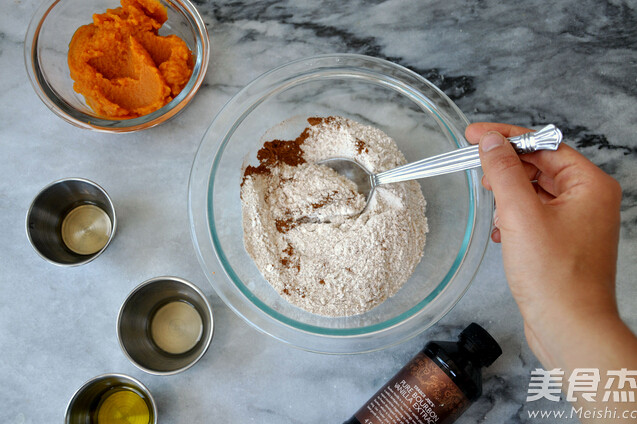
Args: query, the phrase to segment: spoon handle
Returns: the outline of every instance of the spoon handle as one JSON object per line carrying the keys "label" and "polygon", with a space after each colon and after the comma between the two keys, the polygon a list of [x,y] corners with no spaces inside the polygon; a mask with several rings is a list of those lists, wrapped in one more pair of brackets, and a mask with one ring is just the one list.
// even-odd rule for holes
{"label": "spoon handle", "polygon": [[[463,148],[408,164],[377,174],[373,176],[373,186],[377,185],[423,178],[475,168],[480,166],[479,149],[478,145],[474,145]],[[562,134],[560,130],[551,124],[536,132],[531,132],[515,137],[507,138],[519,154],[529,153],[539,150],[557,150],[562,140]]]}

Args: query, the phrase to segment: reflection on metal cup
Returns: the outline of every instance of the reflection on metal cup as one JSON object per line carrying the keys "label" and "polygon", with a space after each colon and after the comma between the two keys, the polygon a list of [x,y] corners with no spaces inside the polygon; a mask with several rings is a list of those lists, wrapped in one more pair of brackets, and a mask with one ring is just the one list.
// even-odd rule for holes
{"label": "reflection on metal cup", "polygon": [[62,266],[75,266],[90,262],[102,253],[113,238],[116,228],[116,218],[114,206],[106,191],[94,182],[79,178],[68,178],[53,182],[41,190],[34,199],[27,214],[26,223],[26,232],[31,244],[39,255],[51,263]]}
{"label": "reflection on metal cup", "polygon": [[214,324],[212,309],[205,296],[196,286],[185,280],[174,277],[159,277],[143,282],[131,292],[121,307],[118,318],[117,329],[120,345],[128,358],[140,369],[152,374],[164,375],[175,374],[191,367],[205,354],[211,342]]}

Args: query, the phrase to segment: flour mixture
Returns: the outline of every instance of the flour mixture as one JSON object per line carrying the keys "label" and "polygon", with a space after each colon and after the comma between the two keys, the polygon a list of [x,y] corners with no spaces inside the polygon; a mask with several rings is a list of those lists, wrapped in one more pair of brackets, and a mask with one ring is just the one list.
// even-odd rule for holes
{"label": "flour mixture", "polygon": [[428,229],[425,214],[426,203],[418,183],[413,181],[378,186],[367,210],[358,216],[348,217],[364,207],[365,198],[357,192],[355,184],[331,169],[315,162],[334,157],[347,157],[356,160],[372,172],[376,173],[407,163],[395,142],[380,130],[340,117],[308,118],[309,125],[296,140],[275,140],[266,142],[258,154],[259,165],[246,167],[241,187],[242,210],[245,248],[265,278],[281,296],[291,303],[312,313],[328,316],[347,316],[364,313],[395,294],[410,277],[422,256]]}

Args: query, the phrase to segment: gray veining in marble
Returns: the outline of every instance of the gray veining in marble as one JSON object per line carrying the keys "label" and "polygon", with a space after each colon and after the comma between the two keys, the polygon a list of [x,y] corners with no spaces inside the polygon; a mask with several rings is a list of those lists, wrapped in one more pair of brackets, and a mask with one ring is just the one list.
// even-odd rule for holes
{"label": "gray veining in marble", "polygon": [[[350,52],[386,58],[410,68],[431,80],[452,97],[471,120],[494,120],[530,126],[553,122],[563,129],[567,141],[619,180],[624,192],[618,283],[619,310],[632,329],[637,331],[637,136],[637,4],[630,1],[434,1],[430,0],[344,1],[195,1],[209,27],[212,46],[210,67],[204,85],[190,106],[170,123],[141,133],[117,136],[93,133],[70,126],[52,114],[34,94],[23,67],[23,38],[38,0],[3,0],[0,16],[0,388],[0,423],[60,423],[69,398],[84,381],[103,372],[122,372],[138,378],[148,386],[158,401],[161,423],[342,423],[430,339],[451,339],[472,319],[486,326],[504,348],[504,354],[485,374],[484,395],[458,422],[513,423],[550,422],[527,417],[530,409],[570,410],[567,403],[526,403],[530,371],[539,365],[525,343],[520,315],[506,285],[498,246],[491,244],[472,287],[458,304],[440,323],[411,341],[378,352],[354,356],[326,356],[293,349],[255,331],[223,305],[200,270],[190,238],[186,201],[189,171],[197,146],[212,117],[235,92],[261,73],[290,60],[321,53]],[[127,361],[117,345],[115,324],[118,308],[128,292],[144,279],[167,274],[186,278],[205,290],[215,309],[217,326],[211,349],[199,364],[178,376],[161,377],[144,374]],[[96,261],[78,268],[57,268],[40,259],[28,244],[23,221],[32,197],[49,182],[69,175],[95,180],[109,192],[117,208],[119,229],[112,245]]]}

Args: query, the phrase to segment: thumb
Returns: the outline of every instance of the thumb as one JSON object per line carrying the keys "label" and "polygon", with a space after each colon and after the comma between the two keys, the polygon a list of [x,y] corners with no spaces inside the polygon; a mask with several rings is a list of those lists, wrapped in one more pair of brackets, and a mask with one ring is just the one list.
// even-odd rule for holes
{"label": "thumb", "polygon": [[494,194],[498,208],[498,215],[505,225],[507,221],[528,218],[537,212],[541,205],[534,189],[526,174],[521,161],[511,144],[500,133],[492,131],[483,135],[480,141],[480,158],[483,171]]}

